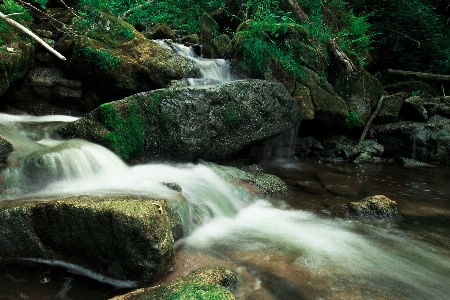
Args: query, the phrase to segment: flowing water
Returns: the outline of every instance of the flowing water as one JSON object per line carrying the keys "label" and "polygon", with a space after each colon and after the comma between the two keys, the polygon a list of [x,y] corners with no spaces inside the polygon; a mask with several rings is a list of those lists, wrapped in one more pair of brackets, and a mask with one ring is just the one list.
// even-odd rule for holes
{"label": "flowing water", "polygon": [[[201,267],[216,264],[226,266],[238,272],[240,280],[235,294],[238,299],[447,299],[450,292],[450,214],[449,187],[450,168],[439,166],[427,169],[407,169],[394,164],[354,164],[321,160],[302,160],[291,162],[266,163],[265,168],[284,179],[289,185],[290,195],[269,200],[244,198],[237,188],[219,177],[205,165],[187,164],[152,164],[128,166],[106,148],[81,140],[58,141],[50,138],[48,132],[73,118],[53,116],[45,117],[29,117],[0,114],[0,133],[14,144],[16,150],[8,157],[8,168],[1,173],[1,202],[14,199],[55,198],[81,194],[131,194],[170,197],[172,192],[160,182],[177,182],[182,188],[182,194],[197,207],[203,208],[204,223],[200,226],[185,220],[186,232],[191,232],[186,239],[177,242],[176,268],[162,280],[170,280]],[[100,278],[77,269],[43,264],[39,262],[0,260],[0,299],[105,299],[128,291],[119,286],[100,282]],[[345,211],[345,204],[373,194],[383,194],[396,201],[403,216],[401,220],[366,220],[349,217]],[[300,188],[299,182],[319,182],[319,177],[322,182],[319,189],[306,191]]]}

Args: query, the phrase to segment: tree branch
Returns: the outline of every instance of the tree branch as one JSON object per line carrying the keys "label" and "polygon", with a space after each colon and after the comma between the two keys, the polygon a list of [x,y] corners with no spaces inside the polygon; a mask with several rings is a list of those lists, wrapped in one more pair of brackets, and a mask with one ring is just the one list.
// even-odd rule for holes
{"label": "tree branch", "polygon": [[378,114],[380,110],[385,97],[386,96],[382,95],[379,100],[377,106],[375,110],[372,114],[367,122],[363,131],[360,137],[358,142],[358,146],[363,142],[370,126],[373,121]]}
{"label": "tree branch", "polygon": [[9,18],[13,15],[15,14],[7,15],[6,15],[0,12],[0,18],[9,24],[17,28],[30,36],[50,52],[60,59],[63,60],[67,60],[64,56],[54,49],[38,36],[28,29],[19,23]]}
{"label": "tree branch", "polygon": [[149,0],[137,6],[130,9],[123,13],[120,17],[120,19],[125,20],[135,11],[143,7],[148,4],[152,3],[155,0]]}

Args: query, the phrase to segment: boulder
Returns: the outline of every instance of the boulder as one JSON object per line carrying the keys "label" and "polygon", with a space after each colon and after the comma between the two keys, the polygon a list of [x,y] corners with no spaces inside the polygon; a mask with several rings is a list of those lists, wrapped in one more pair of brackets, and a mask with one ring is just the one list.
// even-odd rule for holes
{"label": "boulder", "polygon": [[398,118],[400,110],[402,107],[404,101],[409,95],[403,92],[398,93],[386,96],[385,97],[380,109],[379,113],[378,113],[376,118],[376,122],[380,124],[385,124],[389,123],[396,122]]}
{"label": "boulder", "polygon": [[115,102],[104,104],[84,117],[61,128],[58,132],[64,137],[75,137],[90,140],[105,146],[129,161],[169,160],[174,161],[194,161],[200,158],[215,161],[229,157],[245,147],[274,136],[297,126],[300,120],[298,107],[284,86],[279,83],[260,80],[232,81],[221,85],[170,88],[140,93]]}
{"label": "boulder", "polygon": [[214,267],[207,267],[193,272],[181,278],[152,287],[138,289],[127,294],[114,297],[110,300],[133,300],[156,299],[178,299],[182,300],[199,299],[231,300],[235,298],[232,293],[227,289],[231,288],[235,288],[237,283],[237,274],[231,270],[221,267],[216,266]]}
{"label": "boulder", "polygon": [[217,57],[217,50],[214,44],[214,39],[217,32],[218,32],[219,26],[215,20],[207,13],[203,13],[202,20],[201,36],[202,50],[202,56],[205,58],[210,58]]}
{"label": "boulder", "polygon": [[57,48],[69,58],[66,69],[73,76],[82,80],[84,85],[91,88],[107,101],[116,100],[135,93],[165,87],[173,80],[196,77],[200,76],[199,70],[193,61],[155,43],[137,31],[129,24],[111,15],[105,11],[101,11],[94,8],[86,8],[87,18],[82,20],[74,17],[73,28],[81,34],[76,35],[67,33],[57,42]]}
{"label": "boulder", "polygon": [[[134,196],[106,196],[102,197],[86,196],[77,196],[64,199],[45,201],[0,201],[0,258],[31,258],[46,261],[60,261],[90,270],[100,275],[117,280],[131,281],[137,284],[148,283],[156,280],[172,268],[174,260],[173,237],[172,231],[181,221],[178,215],[172,211],[169,200],[153,199]],[[179,199],[174,201],[183,201],[181,194]]]}
{"label": "boulder", "polygon": [[300,181],[295,183],[295,185],[304,191],[308,193],[315,194],[321,194],[326,192],[322,184],[318,181],[314,181]]}
{"label": "boulder", "polygon": [[399,215],[397,207],[396,202],[390,199],[383,195],[376,195],[374,196],[370,196],[356,202],[350,202],[348,205],[348,212],[352,215],[364,217],[391,218]]}
{"label": "boulder", "polygon": [[175,32],[173,32],[171,28],[170,29],[167,25],[160,23],[157,24],[151,28],[143,31],[142,33],[146,38],[151,39],[168,39],[175,40],[176,36]]}
{"label": "boulder", "polygon": [[383,125],[375,127],[374,134],[377,141],[385,147],[385,154],[389,156],[411,158],[416,159],[421,161],[436,162],[447,164],[450,162],[450,120],[437,115],[428,119],[427,122],[421,122],[405,121]]}
{"label": "boulder", "polygon": [[405,121],[420,121],[422,122],[427,120],[428,116],[427,111],[424,106],[424,100],[419,96],[414,96],[416,97],[411,97],[405,100],[402,107],[401,112],[402,116]]}
{"label": "boulder", "polygon": [[[0,32],[0,40],[7,41],[0,46],[0,75],[0,96],[15,82],[25,77],[33,61],[33,55],[35,48],[35,43],[17,38],[18,33],[13,29],[9,29],[8,38],[4,38],[2,32]],[[8,40],[12,40],[9,43]]]}

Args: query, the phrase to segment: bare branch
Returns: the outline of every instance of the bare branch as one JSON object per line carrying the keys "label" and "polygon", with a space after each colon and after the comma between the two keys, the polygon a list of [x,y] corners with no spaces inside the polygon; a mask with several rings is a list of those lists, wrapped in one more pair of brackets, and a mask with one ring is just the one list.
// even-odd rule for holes
{"label": "bare branch", "polygon": [[120,19],[124,20],[128,18],[132,13],[148,4],[152,3],[155,0],[149,0],[137,6],[130,9],[123,13],[120,17]]}
{"label": "bare branch", "polygon": [[38,36],[28,29],[19,23],[9,18],[10,15],[6,15],[0,12],[0,18],[9,24],[17,28],[30,36],[50,52],[62,60],[67,60],[64,56],[54,49]]}

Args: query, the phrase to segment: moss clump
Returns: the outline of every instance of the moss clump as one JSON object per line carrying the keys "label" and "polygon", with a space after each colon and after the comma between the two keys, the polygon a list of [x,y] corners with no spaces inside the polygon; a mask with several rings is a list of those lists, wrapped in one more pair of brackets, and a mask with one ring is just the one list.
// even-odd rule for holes
{"label": "moss clump", "polygon": [[115,108],[112,103],[107,103],[102,105],[98,109],[101,117],[105,125],[111,129],[111,132],[104,137],[105,139],[120,156],[127,159],[131,157],[132,155],[143,151],[144,145],[144,126],[141,117],[138,112],[138,108],[136,104],[133,104],[128,107],[128,116],[122,117]]}
{"label": "moss clump", "polygon": [[348,114],[346,120],[346,124],[348,128],[360,127],[364,125],[363,121],[360,118],[357,112],[356,112],[351,109],[349,109]]}
{"label": "moss clump", "polygon": [[83,57],[88,63],[93,65],[102,71],[110,71],[116,68],[120,63],[120,58],[112,55],[109,52],[98,49],[94,49],[90,47],[86,47],[81,51],[79,55]]}
{"label": "moss clump", "polygon": [[225,288],[219,285],[203,284],[187,284],[182,286],[176,291],[170,295],[169,300],[226,300],[235,299],[233,295]]}

